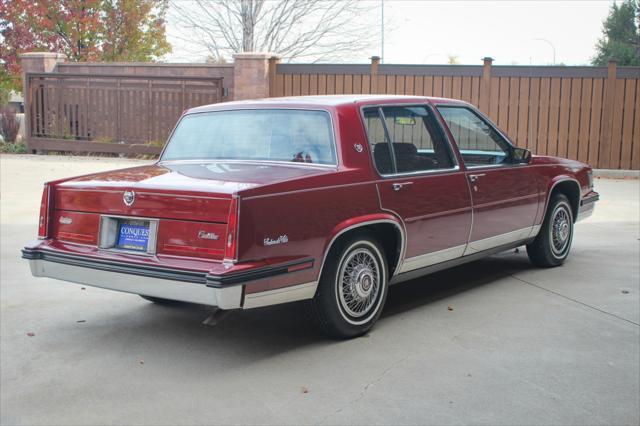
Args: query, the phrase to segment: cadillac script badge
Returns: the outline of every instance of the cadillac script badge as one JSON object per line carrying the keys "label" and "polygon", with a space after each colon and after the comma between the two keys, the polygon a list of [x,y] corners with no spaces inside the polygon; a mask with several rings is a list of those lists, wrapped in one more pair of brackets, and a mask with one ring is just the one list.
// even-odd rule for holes
{"label": "cadillac script badge", "polygon": [[201,230],[198,233],[198,238],[203,239],[213,240],[217,240],[219,239],[219,235],[213,232],[208,232]]}

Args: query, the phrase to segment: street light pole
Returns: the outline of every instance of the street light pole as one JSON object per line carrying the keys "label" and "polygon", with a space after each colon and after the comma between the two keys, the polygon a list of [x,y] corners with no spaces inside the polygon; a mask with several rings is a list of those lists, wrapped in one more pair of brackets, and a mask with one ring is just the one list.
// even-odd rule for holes
{"label": "street light pole", "polygon": [[381,63],[384,63],[384,0],[381,0]]}
{"label": "street light pole", "polygon": [[542,41],[546,43],[552,48],[553,56],[553,64],[551,65],[555,65],[556,63],[556,53],[555,46],[548,40],[544,38],[536,38],[532,40],[538,41]]}

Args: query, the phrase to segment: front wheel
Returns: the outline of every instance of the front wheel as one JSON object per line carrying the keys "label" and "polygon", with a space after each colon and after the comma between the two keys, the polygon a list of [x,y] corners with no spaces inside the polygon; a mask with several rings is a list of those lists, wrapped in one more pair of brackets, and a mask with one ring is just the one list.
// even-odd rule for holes
{"label": "front wheel", "polygon": [[317,324],[324,333],[332,337],[347,338],[359,336],[369,331],[380,315],[388,293],[388,267],[384,251],[377,241],[367,234],[359,234],[345,240],[332,249],[326,261],[316,294],[312,301],[312,311]]}
{"label": "front wheel", "polygon": [[574,228],[573,212],[568,199],[564,194],[555,194],[550,201],[548,210],[540,231],[537,237],[531,244],[527,245],[527,253],[530,260],[535,266],[550,267],[559,266],[567,259],[571,246]]}

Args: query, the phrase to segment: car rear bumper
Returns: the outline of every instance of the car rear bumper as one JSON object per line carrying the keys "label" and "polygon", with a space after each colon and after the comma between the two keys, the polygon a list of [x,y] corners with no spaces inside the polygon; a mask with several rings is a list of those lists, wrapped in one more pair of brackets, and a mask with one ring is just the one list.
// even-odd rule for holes
{"label": "car rear bumper", "polygon": [[[312,298],[318,283],[306,283],[264,292],[245,294],[246,286],[262,279],[283,274],[306,264],[300,261],[246,271],[226,276],[194,271],[181,270],[112,261],[103,261],[72,254],[57,252],[30,247],[22,249],[22,257],[28,260],[32,274],[36,277],[45,277],[107,289],[154,297],[214,306],[225,309],[249,308]],[[312,264],[312,261],[308,260],[304,262]]]}
{"label": "car rear bumper", "polygon": [[595,207],[595,203],[599,200],[599,195],[596,191],[592,191],[586,195],[581,199],[577,217],[576,222],[587,218],[592,215]]}

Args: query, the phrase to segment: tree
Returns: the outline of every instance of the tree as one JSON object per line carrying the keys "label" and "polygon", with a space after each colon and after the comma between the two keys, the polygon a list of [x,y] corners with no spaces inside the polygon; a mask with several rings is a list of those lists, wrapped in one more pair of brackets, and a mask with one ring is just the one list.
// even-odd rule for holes
{"label": "tree", "polygon": [[102,2],[105,15],[105,20],[106,35],[103,43],[101,61],[127,61],[146,62],[155,60],[171,51],[171,45],[166,41],[165,28],[165,17],[168,6],[167,0],[107,0]]}
{"label": "tree", "polygon": [[364,4],[354,0],[206,0],[181,1],[175,0],[170,3],[173,12],[171,16],[185,31],[183,40],[188,43],[193,43],[205,50],[207,56],[219,60],[230,57],[233,53],[254,51],[273,52],[283,56],[288,60],[304,58],[315,61],[333,59],[361,51],[377,40],[369,35],[371,26],[364,22]]}
{"label": "tree", "polygon": [[615,3],[611,6],[608,17],[603,21],[602,36],[598,41],[595,48],[597,53],[592,59],[592,65],[605,66],[610,58],[614,58],[618,60],[618,64],[624,66],[636,66],[640,65],[640,8],[637,0],[625,0],[619,5]]}
{"label": "tree", "polygon": [[164,18],[167,8],[167,0],[0,0],[0,61],[4,62],[0,75],[8,74],[12,80],[12,89],[21,92],[19,54],[30,51],[58,51],[66,54],[71,61],[154,61],[172,50],[166,39]]}
{"label": "tree", "polygon": [[10,76],[3,61],[0,65],[0,107],[4,106],[9,102],[10,98],[10,92],[20,83],[13,80],[15,80],[11,74]]}

